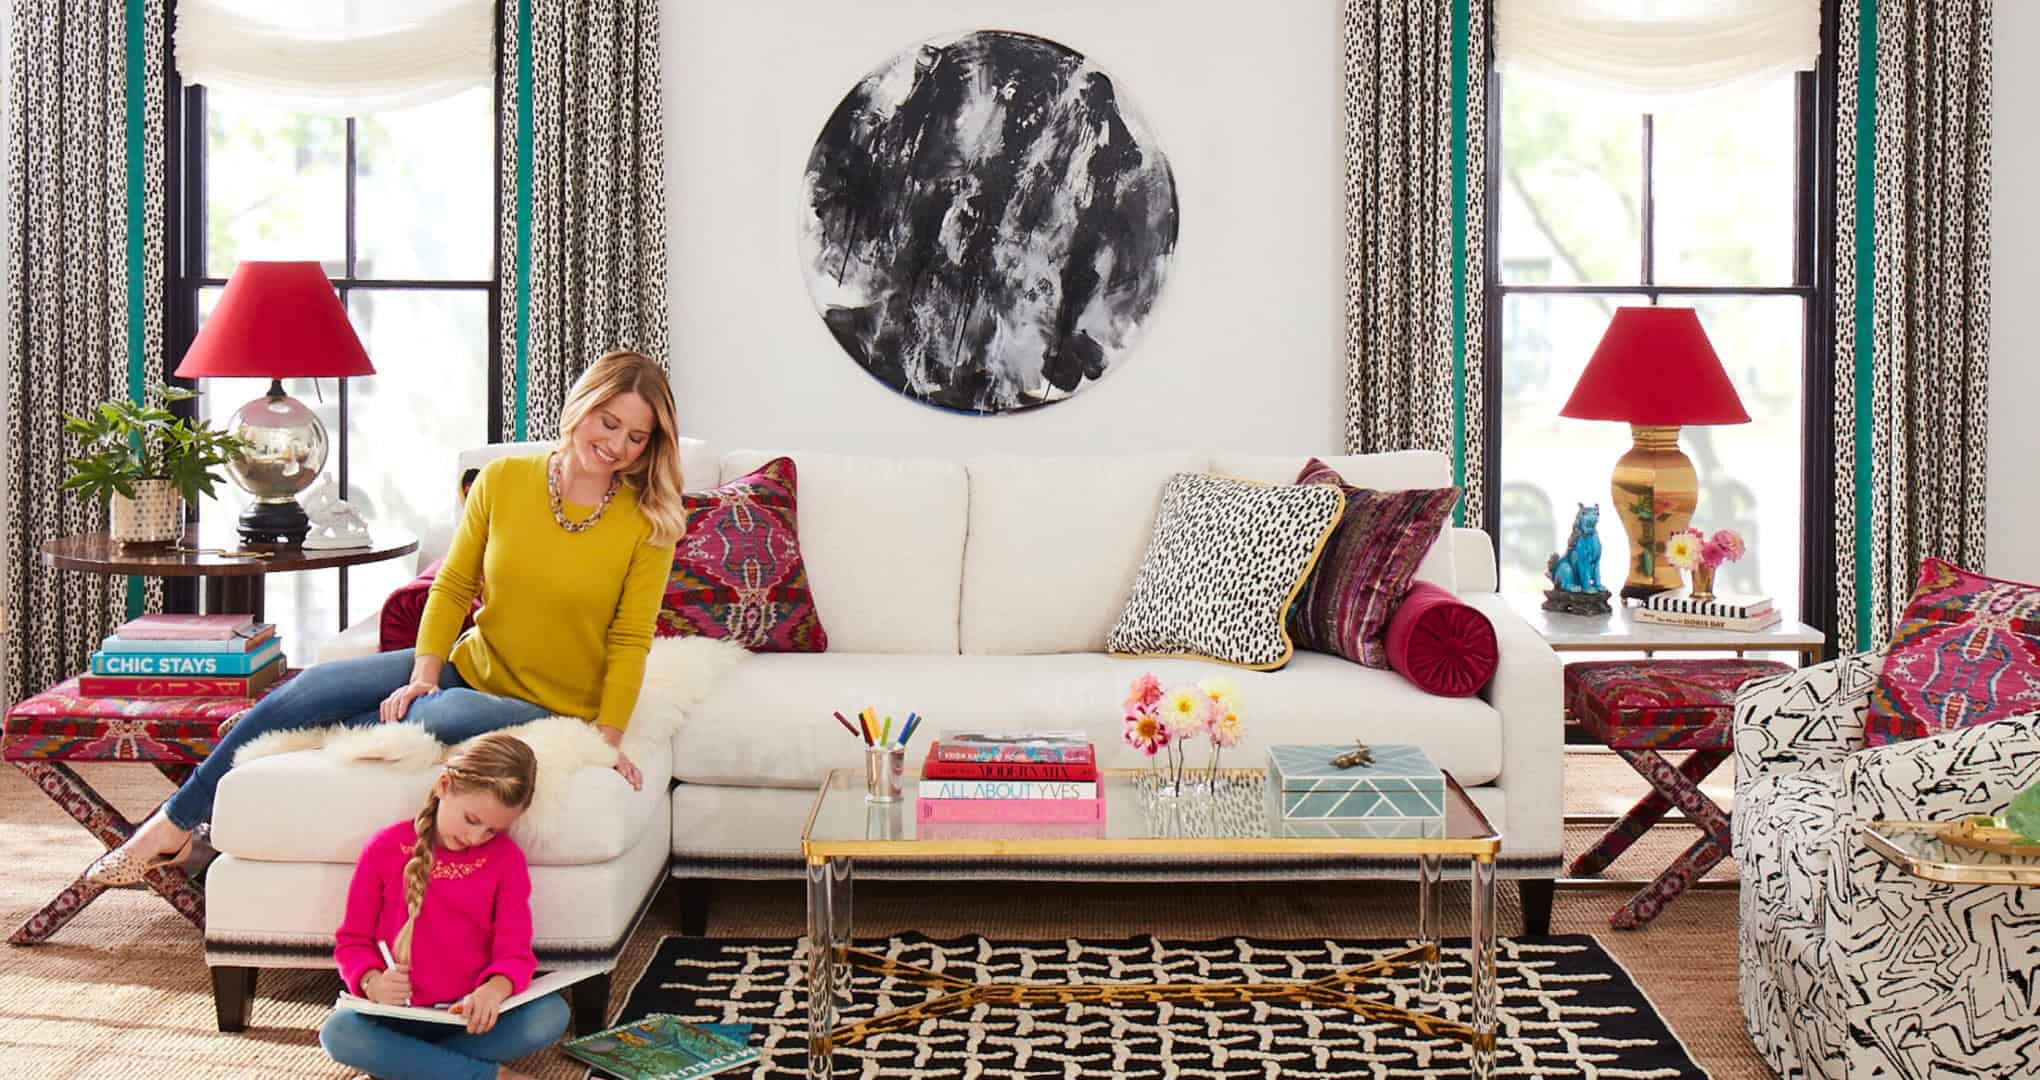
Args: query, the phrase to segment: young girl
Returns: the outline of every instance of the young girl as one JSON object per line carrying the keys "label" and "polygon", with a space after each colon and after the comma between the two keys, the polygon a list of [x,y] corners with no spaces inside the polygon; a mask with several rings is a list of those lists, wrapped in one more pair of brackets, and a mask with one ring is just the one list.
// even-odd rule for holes
{"label": "young girl", "polygon": [[428,1006],[449,1003],[466,1027],[379,1017],[338,1009],[321,1029],[321,1044],[335,1061],[384,1080],[490,1079],[522,1076],[498,1064],[545,1049],[563,1035],[570,1009],[557,993],[498,1015],[503,1000],[527,987],[535,970],[529,877],[524,855],[506,832],[532,802],[536,763],[530,747],[512,735],[494,734],[479,739],[449,760],[415,819],[384,828],[366,844],[351,882],[343,922],[336,933],[335,959],[349,992],[383,1003]]}

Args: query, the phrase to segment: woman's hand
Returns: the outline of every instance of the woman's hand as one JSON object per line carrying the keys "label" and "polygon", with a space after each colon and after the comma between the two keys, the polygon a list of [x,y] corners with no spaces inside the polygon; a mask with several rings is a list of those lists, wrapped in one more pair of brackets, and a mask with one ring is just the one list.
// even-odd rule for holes
{"label": "woman's hand", "polygon": [[440,689],[435,683],[418,681],[415,679],[398,688],[382,701],[379,707],[381,723],[396,723],[404,719],[413,701]]}
{"label": "woman's hand", "polygon": [[619,747],[623,732],[615,728],[598,725],[598,730],[606,743],[617,749],[617,759],[613,767],[634,790],[642,790],[643,780],[641,771]]}
{"label": "woman's hand", "polygon": [[467,1031],[472,1034],[486,1033],[495,1026],[502,1002],[511,995],[511,983],[503,976],[495,974],[449,1009],[452,1014],[465,1016],[467,1021]]}
{"label": "woman's hand", "polygon": [[387,1005],[409,1005],[412,991],[409,975],[410,967],[403,963],[387,970],[373,970],[363,977],[363,992],[370,1000]]}

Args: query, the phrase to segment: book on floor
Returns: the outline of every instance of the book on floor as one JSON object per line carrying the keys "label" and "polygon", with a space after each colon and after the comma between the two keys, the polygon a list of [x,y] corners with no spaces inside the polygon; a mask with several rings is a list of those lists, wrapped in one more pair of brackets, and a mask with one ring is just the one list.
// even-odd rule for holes
{"label": "book on floor", "polygon": [[1782,620],[1782,613],[1774,610],[1750,618],[1739,618],[1657,611],[1647,608],[1639,608],[1634,613],[1634,618],[1638,623],[1743,632],[1762,630],[1779,624]]}
{"label": "book on floor", "polygon": [[103,676],[176,675],[206,677],[227,677],[251,675],[281,657],[281,642],[273,640],[254,652],[189,654],[171,651],[142,653],[98,651],[91,655],[90,674]]}
{"label": "book on floor", "polygon": [[642,1019],[565,1041],[559,1047],[565,1054],[589,1065],[602,1074],[626,1080],[691,1080],[745,1067],[759,1060],[759,1052],[748,1045],[750,1025],[691,1024],[666,1014],[652,1014]]}
{"label": "book on floor", "polygon": [[247,614],[188,614],[154,613],[140,616],[121,625],[116,632],[117,636],[129,639],[180,640],[211,640],[228,639],[255,626],[254,616]]}
{"label": "book on floor", "polygon": [[[336,999],[334,1007],[364,1014],[465,1026],[466,1017],[448,1011],[453,1003],[431,1006],[387,1005],[343,991]],[[506,998],[498,1011],[505,1012],[609,970],[598,966],[585,966],[556,970],[534,978],[526,990]]]}
{"label": "book on floor", "polygon": [[86,697],[141,697],[158,698],[179,697],[202,698],[254,697],[276,682],[286,669],[287,660],[280,655],[273,661],[247,676],[98,676],[87,674],[79,678],[79,695]]}
{"label": "book on floor", "polygon": [[262,623],[229,637],[208,639],[190,639],[130,638],[117,633],[104,639],[102,643],[102,652],[161,653],[175,652],[186,654],[254,652],[275,637],[276,629],[273,623]]}

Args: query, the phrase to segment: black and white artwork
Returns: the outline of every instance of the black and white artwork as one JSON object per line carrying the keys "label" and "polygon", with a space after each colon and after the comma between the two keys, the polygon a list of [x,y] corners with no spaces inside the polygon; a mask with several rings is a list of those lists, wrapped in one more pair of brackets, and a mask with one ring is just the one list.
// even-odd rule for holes
{"label": "black and white artwork", "polygon": [[1075,50],[1044,38],[1010,31],[983,30],[914,45],[863,78],[836,107],[815,144],[804,173],[802,259],[809,290],[835,341],[866,371],[896,391],[931,405],[973,413],[1003,413],[1060,401],[1101,376],[1132,347],[1162,288],[1178,235],[1178,203],[1170,166],[1115,80]]}

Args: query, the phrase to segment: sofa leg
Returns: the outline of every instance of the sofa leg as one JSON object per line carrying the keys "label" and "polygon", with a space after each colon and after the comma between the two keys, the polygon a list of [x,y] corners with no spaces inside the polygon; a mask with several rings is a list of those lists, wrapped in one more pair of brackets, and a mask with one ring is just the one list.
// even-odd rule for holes
{"label": "sofa leg", "polygon": [[220,1032],[242,1032],[246,1029],[254,998],[258,969],[254,967],[234,966],[212,966],[210,971],[215,1001],[217,1027]]}
{"label": "sofa leg", "polygon": [[1521,903],[1523,914],[1523,931],[1526,936],[1544,936],[1550,933],[1551,918],[1554,900],[1555,881],[1551,879],[1526,879],[1519,881]]}
{"label": "sofa leg", "polygon": [[679,892],[679,927],[681,935],[697,937],[705,936],[711,885],[707,880],[676,880],[676,886]]}
{"label": "sofa leg", "polygon": [[588,1035],[601,1030],[607,1026],[608,1007],[613,973],[606,971],[574,984],[570,989],[572,1020],[576,1035]]}

